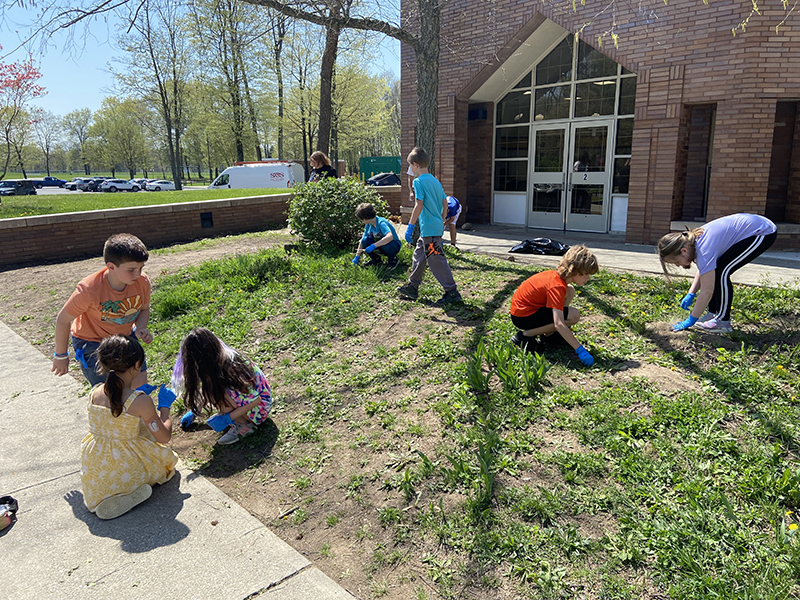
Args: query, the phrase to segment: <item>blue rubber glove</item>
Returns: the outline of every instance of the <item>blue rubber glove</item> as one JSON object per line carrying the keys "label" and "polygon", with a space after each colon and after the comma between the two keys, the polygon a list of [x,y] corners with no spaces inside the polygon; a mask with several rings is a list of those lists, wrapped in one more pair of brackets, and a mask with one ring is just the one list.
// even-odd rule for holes
{"label": "blue rubber glove", "polygon": [[189,428],[194,422],[196,417],[195,413],[193,411],[189,410],[182,416],[180,420],[181,428],[185,430]]}
{"label": "blue rubber glove", "polygon": [[687,293],[680,303],[681,308],[685,310],[690,310],[696,298],[697,294],[693,293]]}
{"label": "blue rubber glove", "polygon": [[163,385],[159,388],[158,395],[158,409],[165,408],[169,409],[175,401],[177,397],[175,392],[172,389],[165,385]]}
{"label": "blue rubber glove", "polygon": [[89,368],[87,362],[85,358],[85,351],[83,348],[75,349],[75,357],[76,361],[80,363],[84,368]]}
{"label": "blue rubber glove", "polygon": [[372,244],[365,248],[365,252],[368,254],[370,254],[375,251],[376,248],[375,244]]}
{"label": "blue rubber glove", "polygon": [[157,390],[157,386],[150,384],[144,384],[135,389],[137,390],[135,391],[141,391],[148,395],[150,395],[156,388]]}
{"label": "blue rubber glove", "polygon": [[358,255],[356,255],[352,261],[352,264],[357,265],[358,265],[360,260],[360,256]]}
{"label": "blue rubber glove", "polygon": [[677,324],[673,325],[673,331],[678,332],[689,328],[693,326],[697,322],[697,318],[690,315],[685,320]]}
{"label": "blue rubber glove", "polygon": [[589,352],[585,349],[583,345],[580,345],[575,351],[578,357],[582,363],[586,366],[592,366],[594,363],[594,359]]}
{"label": "blue rubber glove", "polygon": [[228,413],[224,414],[218,414],[208,419],[207,420],[208,425],[215,431],[219,432],[224,430],[227,427],[233,424],[233,422]]}
{"label": "blue rubber glove", "polygon": [[413,234],[417,224],[408,224],[406,229],[404,238],[407,243],[413,245]]}

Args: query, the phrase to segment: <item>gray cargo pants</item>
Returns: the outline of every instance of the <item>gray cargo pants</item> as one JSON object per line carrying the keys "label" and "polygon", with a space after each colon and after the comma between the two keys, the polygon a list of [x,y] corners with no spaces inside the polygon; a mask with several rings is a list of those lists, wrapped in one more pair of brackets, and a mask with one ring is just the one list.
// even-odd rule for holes
{"label": "gray cargo pants", "polygon": [[427,265],[429,265],[434,276],[446,292],[453,290],[457,287],[443,249],[441,236],[434,237],[420,237],[417,241],[413,254],[412,269],[409,278],[409,283],[417,289],[420,285]]}

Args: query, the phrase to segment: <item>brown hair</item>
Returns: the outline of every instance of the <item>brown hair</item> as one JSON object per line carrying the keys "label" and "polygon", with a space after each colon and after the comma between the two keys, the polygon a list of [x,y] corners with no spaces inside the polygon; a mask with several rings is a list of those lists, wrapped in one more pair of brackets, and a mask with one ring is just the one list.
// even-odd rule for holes
{"label": "brown hair", "polygon": [[423,149],[419,147],[415,147],[409,154],[406,161],[410,164],[415,163],[423,168],[428,168],[430,160],[428,153]]}
{"label": "brown hair", "polygon": [[657,245],[659,256],[664,274],[669,278],[669,273],[666,266],[665,259],[678,256],[684,247],[690,248],[690,260],[694,260],[695,256],[695,247],[696,241],[703,232],[703,228],[698,228],[690,230],[680,232],[672,232],[662,236]]}
{"label": "brown hair", "polygon": [[135,365],[143,363],[145,358],[144,351],[138,341],[121,335],[114,335],[102,341],[96,352],[97,361],[102,370],[108,374],[103,390],[109,400],[110,408],[113,416],[118,417],[123,411],[125,399],[121,396],[124,388],[124,381],[118,376],[116,372],[125,372]]}
{"label": "brown hair", "polygon": [[375,209],[373,205],[369,203],[361,203],[356,207],[355,214],[358,219],[363,220],[369,220],[375,218],[377,215]]}
{"label": "brown hair", "polygon": [[331,166],[331,162],[328,156],[324,153],[320,151],[315,151],[310,155],[309,159],[321,165],[327,166]]}
{"label": "brown hair", "polygon": [[565,254],[557,267],[558,274],[564,279],[579,275],[595,275],[599,270],[598,262],[594,254],[585,245],[577,245],[570,248]]}
{"label": "brown hair", "polygon": [[149,255],[147,248],[138,237],[128,233],[121,233],[113,235],[105,242],[103,252],[104,262],[109,263],[110,262],[117,266],[125,262],[147,262]]}
{"label": "brown hair", "polygon": [[192,330],[182,342],[181,351],[183,367],[183,377],[185,389],[183,397],[185,406],[199,416],[209,405],[221,412],[227,407],[225,395],[226,388],[246,393],[255,385],[255,371],[249,362],[237,352],[228,350],[217,337],[207,328],[200,327]]}

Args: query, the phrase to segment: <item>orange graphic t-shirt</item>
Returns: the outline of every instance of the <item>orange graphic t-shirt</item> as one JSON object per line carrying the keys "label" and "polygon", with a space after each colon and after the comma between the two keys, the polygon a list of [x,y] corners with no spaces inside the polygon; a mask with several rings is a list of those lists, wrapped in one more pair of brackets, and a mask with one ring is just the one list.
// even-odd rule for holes
{"label": "orange graphic t-shirt", "polygon": [[71,326],[71,334],[83,340],[98,342],[113,335],[130,335],[135,321],[143,309],[149,309],[150,303],[151,287],[149,279],[143,274],[132,284],[126,286],[124,290],[118,292],[112,288],[107,279],[107,267],[81,280],[64,307],[67,313],[76,317]]}
{"label": "orange graphic t-shirt", "polygon": [[513,295],[510,312],[514,317],[524,317],[532,315],[541,308],[545,307],[563,310],[567,289],[567,282],[554,270],[549,270],[533,275],[523,282]]}

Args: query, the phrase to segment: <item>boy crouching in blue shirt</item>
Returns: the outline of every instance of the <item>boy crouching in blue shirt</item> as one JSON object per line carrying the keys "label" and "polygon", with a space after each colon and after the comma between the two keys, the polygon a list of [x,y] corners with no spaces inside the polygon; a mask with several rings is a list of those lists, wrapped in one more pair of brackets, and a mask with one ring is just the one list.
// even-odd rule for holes
{"label": "boy crouching in blue shirt", "polygon": [[359,264],[362,253],[370,255],[370,261],[364,266],[380,266],[382,262],[381,253],[387,257],[387,268],[391,270],[398,266],[397,255],[401,248],[401,243],[394,227],[388,220],[377,215],[374,206],[369,203],[362,203],[356,209],[355,213],[357,218],[361,220],[365,227],[364,232],[352,264]]}

